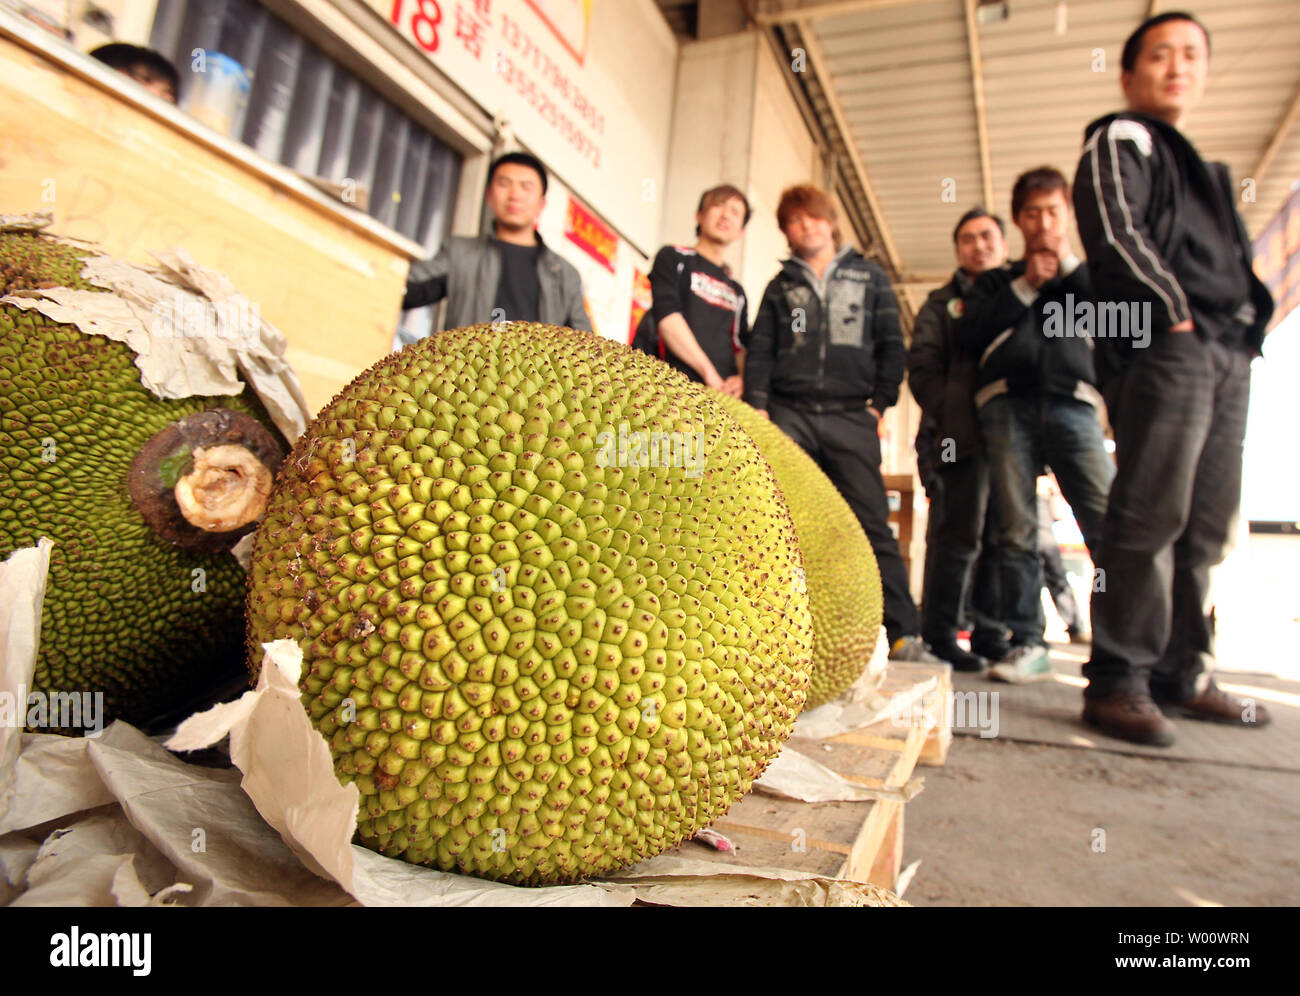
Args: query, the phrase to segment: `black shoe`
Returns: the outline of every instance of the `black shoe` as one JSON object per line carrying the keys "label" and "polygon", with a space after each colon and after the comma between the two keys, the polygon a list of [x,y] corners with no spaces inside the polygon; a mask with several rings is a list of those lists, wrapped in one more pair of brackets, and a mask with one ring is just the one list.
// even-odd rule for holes
{"label": "black shoe", "polygon": [[991,661],[1000,661],[1008,655],[1011,649],[1011,644],[1007,641],[986,640],[978,641],[972,639],[971,650],[974,654]]}
{"label": "black shoe", "polygon": [[955,671],[974,673],[982,673],[987,665],[986,660],[978,654],[970,653],[964,650],[954,641],[933,643],[930,647],[932,653],[950,664]]}

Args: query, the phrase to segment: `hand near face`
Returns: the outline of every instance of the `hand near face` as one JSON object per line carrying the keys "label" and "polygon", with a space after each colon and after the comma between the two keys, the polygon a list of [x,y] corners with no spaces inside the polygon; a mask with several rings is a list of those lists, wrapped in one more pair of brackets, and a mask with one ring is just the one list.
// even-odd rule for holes
{"label": "hand near face", "polygon": [[1060,260],[1055,251],[1051,249],[1042,248],[1029,251],[1026,260],[1026,270],[1024,275],[1027,282],[1035,289],[1041,288],[1044,284],[1057,276],[1060,266]]}

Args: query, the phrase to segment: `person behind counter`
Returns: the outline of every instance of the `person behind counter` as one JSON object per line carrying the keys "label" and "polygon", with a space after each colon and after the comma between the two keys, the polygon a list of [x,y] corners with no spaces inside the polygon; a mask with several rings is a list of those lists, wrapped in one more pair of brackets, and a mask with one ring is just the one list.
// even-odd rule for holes
{"label": "person behind counter", "polygon": [[98,47],[89,53],[94,58],[120,73],[129,77],[163,100],[176,104],[179,90],[179,78],[177,70],[168,59],[157,51],[127,43],[113,42]]}
{"label": "person behind counter", "polygon": [[472,237],[450,237],[433,258],[412,265],[402,306],[407,311],[447,299],[444,328],[456,328],[488,322],[532,321],[589,331],[593,330],[584,305],[582,284],[577,269],[545,245],[534,226],[545,205],[548,177],[541,162],[527,153],[513,152],[498,157],[489,168],[486,199],[494,219],[491,232]]}

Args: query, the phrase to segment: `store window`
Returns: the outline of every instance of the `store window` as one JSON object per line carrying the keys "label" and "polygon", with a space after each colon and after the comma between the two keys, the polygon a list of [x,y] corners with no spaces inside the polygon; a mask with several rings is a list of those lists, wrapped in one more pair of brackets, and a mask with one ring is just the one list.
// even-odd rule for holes
{"label": "store window", "polygon": [[[227,131],[264,156],[308,176],[326,180],[344,200],[364,208],[372,217],[435,253],[449,232],[461,161],[458,154],[292,27],[253,0],[159,0],[149,44],[170,58],[181,73],[181,104],[185,106],[187,89],[199,83],[194,52],[218,53],[237,64],[250,77],[247,98]],[[209,69],[206,55],[200,65]]]}

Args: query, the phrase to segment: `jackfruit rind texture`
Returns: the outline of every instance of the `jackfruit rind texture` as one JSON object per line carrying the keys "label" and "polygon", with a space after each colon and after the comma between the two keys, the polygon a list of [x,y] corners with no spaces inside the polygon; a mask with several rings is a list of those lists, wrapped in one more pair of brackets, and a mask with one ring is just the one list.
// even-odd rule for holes
{"label": "jackfruit rind texture", "polygon": [[703,389],[652,358],[598,336],[540,325],[504,323],[444,332],[393,355],[363,374],[323,410],[283,466],[254,545],[248,607],[251,667],[260,665],[260,643],[287,636],[304,650],[303,703],[333,751],[337,776],[360,789],[359,841],[386,856],[520,884],[555,883],[606,873],[674,846],[725,813],[779,751],[808,693],[812,629],[793,524],[770,469],[751,440]]}
{"label": "jackfruit rind texture", "polygon": [[811,457],[779,428],[743,401],[720,395],[721,404],[749,432],[774,471],[789,506],[805,561],[806,579],[814,626],[813,675],[806,708],[813,708],[837,697],[862,675],[876,646],[883,610],[881,579],[872,548],[851,508]]}
{"label": "jackfruit rind texture", "polygon": [[[143,388],[132,351],[123,344],[52,321],[36,311],[0,305],[0,559],[47,536],[54,540],[32,691],[103,693],[103,722],[119,718],[141,725],[189,702],[221,679],[242,670],[242,607],[245,574],[230,553],[193,554],[165,542],[150,530],[130,499],[127,480],[133,457],[153,435],[178,419],[218,407],[251,415],[275,432],[251,391],[240,396],[162,400]],[[80,278],[81,259],[89,252],[40,235],[0,231],[0,289],[7,293],[57,285],[105,292]],[[47,713],[49,727],[73,734],[86,727],[62,727]]]}

